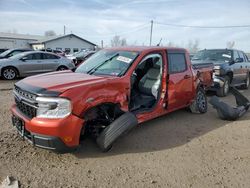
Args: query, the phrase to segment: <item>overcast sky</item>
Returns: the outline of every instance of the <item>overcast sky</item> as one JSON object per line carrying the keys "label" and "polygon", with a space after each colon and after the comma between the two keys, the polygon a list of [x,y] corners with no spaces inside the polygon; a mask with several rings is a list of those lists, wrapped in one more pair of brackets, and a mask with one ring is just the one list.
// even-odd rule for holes
{"label": "overcast sky", "polygon": [[[154,20],[154,22],[170,24],[177,24],[199,26],[217,26],[240,25],[250,25],[250,0],[211,0],[207,1],[203,0],[91,0],[85,0],[83,1],[77,0],[0,0],[0,32],[16,31],[23,34],[33,34],[44,35],[45,30],[54,30],[58,35],[63,33],[63,25],[66,25],[66,33],[72,32],[90,41],[100,45],[100,41],[104,39],[104,45],[110,45],[111,38],[115,35],[119,35],[125,38],[130,45],[149,45],[150,20]],[[170,42],[182,47],[186,46],[189,40],[200,40],[199,48],[225,48],[228,41],[235,41],[235,48],[241,49],[250,52],[250,27],[246,28],[203,29],[191,28],[185,28],[154,24],[153,31],[153,45],[157,44],[161,38],[164,45]]]}

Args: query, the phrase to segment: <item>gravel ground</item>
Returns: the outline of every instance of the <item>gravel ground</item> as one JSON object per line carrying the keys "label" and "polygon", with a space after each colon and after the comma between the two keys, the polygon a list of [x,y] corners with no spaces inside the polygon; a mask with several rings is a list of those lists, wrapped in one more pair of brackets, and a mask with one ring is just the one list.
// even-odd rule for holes
{"label": "gravel ground", "polygon": [[[107,153],[101,153],[93,141],[89,140],[84,140],[81,147],[74,153],[66,154],[57,154],[49,151],[34,147],[25,141],[23,141],[12,126],[10,121],[11,115],[9,110],[13,100],[11,88],[13,88],[13,82],[0,80],[0,183],[8,175],[18,179],[22,187],[139,187],[198,187],[196,188],[217,187],[244,187],[248,188],[250,185],[250,113],[246,114],[243,118],[235,122],[223,121],[218,118],[215,110],[210,105],[208,111],[205,115],[196,114],[192,114],[184,110],[180,110],[160,118],[142,124],[133,130],[127,135],[119,139],[114,145],[111,151]],[[234,101],[232,95],[222,99],[230,102]],[[244,94],[250,98],[250,91],[244,91]]]}

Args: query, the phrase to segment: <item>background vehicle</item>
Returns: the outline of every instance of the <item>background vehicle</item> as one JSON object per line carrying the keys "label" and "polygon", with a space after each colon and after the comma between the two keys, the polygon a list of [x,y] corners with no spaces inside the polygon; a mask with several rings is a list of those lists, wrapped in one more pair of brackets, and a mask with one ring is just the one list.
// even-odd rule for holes
{"label": "background vehicle", "polygon": [[192,64],[203,63],[213,63],[214,65],[214,72],[213,81],[214,81],[213,85],[210,89],[216,91],[218,96],[225,96],[228,94],[229,90],[229,86],[240,86],[246,90],[249,86],[249,81],[250,63],[246,55],[243,51],[231,49],[208,49],[210,50],[205,49],[198,52],[197,53],[192,59]]}
{"label": "background vehicle", "polygon": [[7,50],[0,54],[0,59],[8,58],[15,55],[19,53],[30,51],[32,51],[32,49],[21,49],[15,48],[17,49],[11,49]]}
{"label": "background vehicle", "polygon": [[121,135],[139,123],[158,117],[181,108],[190,107],[191,112],[200,113],[205,113],[207,110],[207,102],[205,91],[212,83],[212,64],[200,67],[192,67],[190,62],[189,55],[185,49],[175,48],[153,47],[128,47],[126,48],[115,48],[102,50],[93,55],[80,66],[74,72],[70,71],[51,73],[26,78],[16,83],[14,91],[16,104],[12,106],[13,120],[13,125],[27,138],[37,146],[58,151],[62,151],[79,146],[80,136],[91,136],[95,138],[100,148],[104,151],[108,150],[116,139]]}
{"label": "background vehicle", "polygon": [[48,72],[60,70],[72,69],[75,67],[73,63],[71,61],[64,57],[62,57],[52,53],[36,51],[32,51],[30,52],[26,52],[20,53],[7,59],[4,59],[0,60],[0,71],[2,78],[9,80],[14,79],[18,76],[21,77],[33,75]]}
{"label": "background vehicle", "polygon": [[75,54],[68,55],[66,56],[67,58],[72,60],[75,64],[77,66],[79,66],[81,64],[87,59],[95,53],[96,53],[96,51],[86,50],[82,50],[82,51],[74,53]]}
{"label": "background vehicle", "polygon": [[9,50],[7,49],[0,48],[0,53],[4,53],[2,52]]}
{"label": "background vehicle", "polygon": [[56,50],[49,48],[45,49],[41,49],[40,51],[51,52],[61,56],[65,56],[65,52],[61,50]]}

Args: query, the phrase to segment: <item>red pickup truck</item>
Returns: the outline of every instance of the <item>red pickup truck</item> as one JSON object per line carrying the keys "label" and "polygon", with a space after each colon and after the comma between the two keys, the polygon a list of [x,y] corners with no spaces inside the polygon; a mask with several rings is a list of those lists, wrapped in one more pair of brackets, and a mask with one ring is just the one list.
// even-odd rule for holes
{"label": "red pickup truck", "polygon": [[102,150],[106,151],[111,147],[113,142],[120,136],[138,124],[158,117],[179,109],[189,107],[192,112],[203,113],[207,112],[207,102],[205,91],[212,83],[212,64],[191,65],[189,55],[185,49],[177,48],[153,47],[128,47],[124,48],[117,48],[105,49],[98,52],[91,57],[74,71],[69,70],[38,75],[26,78],[16,83],[14,90],[15,103],[12,107],[12,120],[13,124],[21,135],[36,146],[61,152],[70,150],[78,146],[81,138],[85,136],[91,136],[95,138],[97,143]]}

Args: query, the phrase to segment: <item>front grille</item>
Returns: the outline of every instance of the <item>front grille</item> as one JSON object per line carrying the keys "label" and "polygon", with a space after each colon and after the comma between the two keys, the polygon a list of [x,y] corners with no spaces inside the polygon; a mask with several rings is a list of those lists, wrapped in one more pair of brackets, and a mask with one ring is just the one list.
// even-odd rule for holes
{"label": "front grille", "polygon": [[20,101],[16,98],[15,97],[15,102],[18,109],[24,114],[30,118],[32,118],[36,116],[36,109],[35,107],[30,105],[23,101]]}
{"label": "front grille", "polygon": [[14,92],[15,100],[16,105],[19,110],[25,115],[29,118],[32,118],[36,116],[36,108],[35,101],[36,95],[30,93],[19,88],[20,87],[15,86]]}

